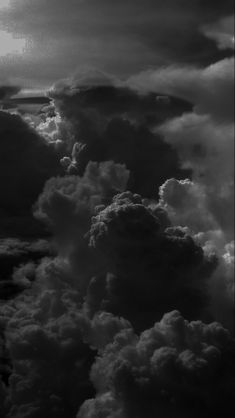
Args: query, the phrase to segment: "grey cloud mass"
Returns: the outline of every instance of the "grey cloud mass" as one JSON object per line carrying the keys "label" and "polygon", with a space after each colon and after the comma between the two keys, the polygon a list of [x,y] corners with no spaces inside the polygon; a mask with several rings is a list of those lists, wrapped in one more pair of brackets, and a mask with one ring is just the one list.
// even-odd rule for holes
{"label": "grey cloud mass", "polygon": [[[0,45],[0,353],[0,417],[7,418],[209,418],[234,416],[235,367],[234,362],[234,114],[233,2],[228,0],[0,0],[0,33],[15,45],[26,42],[24,51],[7,54],[7,43]],[[47,97],[39,97],[49,85]]]}
{"label": "grey cloud mass", "polygon": [[47,85],[75,70],[88,66],[93,66],[122,75],[128,75],[147,66],[160,65],[168,65],[173,62],[204,65],[224,57],[227,51],[218,50],[214,40],[204,34],[201,28],[233,13],[233,0],[227,0],[222,2],[206,0],[202,1],[170,0],[162,2],[150,0],[143,2],[139,0],[119,1],[96,0],[76,1],[55,0],[49,1],[22,0],[16,2],[11,0],[9,9],[1,9],[0,24],[4,28],[24,37],[29,40],[27,50],[24,55],[17,58],[17,65],[12,57],[0,58],[0,67],[3,74],[8,77],[10,68],[11,79],[22,79],[26,82]]}

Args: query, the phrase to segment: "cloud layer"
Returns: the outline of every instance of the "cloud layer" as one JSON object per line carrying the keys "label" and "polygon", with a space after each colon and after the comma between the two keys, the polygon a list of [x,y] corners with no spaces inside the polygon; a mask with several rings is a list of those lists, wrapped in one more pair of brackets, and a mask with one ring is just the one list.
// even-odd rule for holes
{"label": "cloud layer", "polygon": [[206,0],[194,0],[189,2],[185,0],[171,1],[149,0],[144,3],[140,0],[131,0],[112,3],[106,0],[69,1],[69,8],[66,0],[53,0],[49,2],[45,0],[23,0],[25,1],[9,2],[9,8],[1,10],[0,24],[6,31],[10,28],[14,35],[25,38],[27,47],[25,53],[18,57],[16,66],[14,54],[0,58],[0,66],[2,74],[7,78],[10,74],[12,79],[20,81],[30,87],[50,85],[56,79],[62,78],[73,72],[75,68],[79,69],[90,66],[114,73],[119,76],[125,76],[148,67],[178,63],[186,63],[198,65],[206,65],[211,62],[215,62],[229,54],[229,47],[225,50],[219,50],[210,30],[204,30],[204,26],[215,24],[222,18],[226,18],[233,14],[233,0],[218,1]]}

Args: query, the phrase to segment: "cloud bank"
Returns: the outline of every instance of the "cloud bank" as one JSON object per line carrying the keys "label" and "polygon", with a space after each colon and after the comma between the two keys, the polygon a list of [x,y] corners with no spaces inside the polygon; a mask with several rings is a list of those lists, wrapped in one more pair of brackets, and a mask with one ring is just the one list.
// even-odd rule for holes
{"label": "cloud bank", "polygon": [[[0,413],[7,418],[73,418],[109,418],[198,417],[231,416],[234,411],[234,336],[234,277],[233,204],[233,59],[227,57],[205,67],[181,65],[146,71],[130,77],[124,82],[101,72],[78,73],[74,78],[56,83],[50,94],[53,102],[38,115],[12,115],[0,112],[0,136],[2,181],[0,206],[4,216],[28,216],[33,204],[34,216],[52,232],[52,242],[4,238],[0,242],[0,259],[12,260],[10,300],[0,299]],[[192,19],[184,1],[177,1],[172,19],[175,24],[177,6],[185,6],[185,14],[194,28],[199,29],[200,36],[213,25],[223,16],[228,16],[230,2],[203,2],[191,2],[190,6],[197,16]],[[30,12],[37,6],[39,27],[43,2],[26,1]],[[92,1],[78,3],[81,8],[92,7]],[[98,20],[106,2],[99,0]],[[159,16],[165,16],[167,3],[159,9]],[[48,7],[48,20],[55,5],[53,0]],[[58,1],[58,12],[64,11],[65,3]],[[126,8],[131,11],[133,3],[126,1]],[[138,10],[144,12],[142,3],[137,1]],[[72,4],[71,11],[77,10],[77,1]],[[140,36],[147,40],[144,26]],[[4,279],[4,299],[8,298]],[[58,22],[56,14],[50,28]],[[119,12],[119,4],[112,11]],[[215,36],[220,45],[221,37]]]}

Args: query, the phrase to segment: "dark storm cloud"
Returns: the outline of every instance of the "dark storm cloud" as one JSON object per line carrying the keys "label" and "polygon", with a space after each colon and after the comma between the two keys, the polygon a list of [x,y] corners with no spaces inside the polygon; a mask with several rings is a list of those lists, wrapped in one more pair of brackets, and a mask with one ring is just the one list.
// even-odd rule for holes
{"label": "dark storm cloud", "polygon": [[2,10],[1,24],[5,27],[30,39],[32,43],[23,57],[19,58],[15,69],[13,60],[7,57],[7,62],[1,62],[1,68],[6,76],[10,71],[12,78],[22,78],[48,85],[56,78],[61,78],[74,71],[75,68],[90,65],[122,75],[128,74],[153,65],[163,65],[175,62],[180,63],[208,64],[226,56],[228,50],[218,50],[215,41],[205,36],[201,28],[233,13],[233,0],[218,2],[194,0],[160,1],[149,0],[145,2],[135,0],[112,2],[105,0],[69,1],[61,0],[44,1],[27,0],[12,3],[12,7],[8,10]]}
{"label": "dark storm cloud", "polygon": [[[0,205],[1,219],[0,230],[2,235],[7,230],[11,230],[12,234],[18,233],[19,228],[23,234],[29,232],[33,227],[30,221],[32,207],[43,187],[45,181],[54,174],[60,173],[59,158],[53,147],[48,145],[45,140],[36,133],[20,116],[11,114],[4,112],[0,112]],[[28,224],[28,231],[23,230]],[[17,222],[21,219],[22,225]],[[16,230],[12,230],[15,224]]]}
{"label": "dark storm cloud", "polygon": [[[10,372],[8,372],[8,384],[2,382],[1,392],[2,402],[1,407],[4,407],[4,395],[7,395],[5,406],[10,417],[21,417],[40,418],[42,414],[46,417],[61,418],[74,417],[81,404],[88,398],[94,396],[94,390],[89,378],[90,368],[98,349],[102,348],[113,340],[114,335],[123,329],[131,327],[127,321],[121,318],[116,318],[104,312],[96,315],[91,321],[81,309],[82,298],[76,287],[76,283],[67,262],[57,258],[52,260],[46,259],[38,267],[34,266],[34,273],[37,278],[29,292],[23,294],[10,303],[1,306],[0,324],[5,327],[5,350],[10,360]],[[23,273],[33,272],[33,267],[28,266]]]}
{"label": "dark storm cloud", "polygon": [[71,153],[74,142],[78,142],[77,146],[73,148],[72,158],[65,157],[62,162],[71,174],[77,170],[77,174],[82,174],[89,161],[102,161],[111,160],[117,163],[125,164],[130,173],[128,188],[147,197],[156,196],[159,186],[169,177],[183,178],[190,176],[190,171],[180,169],[177,156],[172,147],[166,144],[160,135],[151,133],[151,128],[167,119],[191,110],[190,103],[176,98],[163,96],[157,97],[155,93],[142,96],[123,86],[121,82],[101,73],[92,71],[85,76],[78,74],[74,79],[56,84],[49,94],[54,100],[56,108],[62,119],[63,131],[60,136]]}
{"label": "dark storm cloud", "polygon": [[[207,256],[202,249],[182,227],[169,227],[170,223],[165,210],[157,203],[126,192],[113,198],[113,203],[109,204],[112,196],[116,191],[125,189],[128,176],[125,166],[111,162],[97,163],[90,161],[83,176],[68,176],[53,178],[48,181],[36,207],[38,216],[53,226],[59,252],[58,256],[42,260],[39,264],[26,264],[15,271],[14,280],[19,283],[31,280],[31,285],[26,291],[10,302],[1,306],[0,324],[5,330],[5,345],[11,368],[8,372],[8,386],[3,379],[0,395],[9,417],[21,417],[38,418],[42,415],[58,418],[89,416],[97,417],[99,409],[110,412],[108,416],[123,418],[124,410],[128,418],[133,416],[134,404],[139,407],[138,413],[144,415],[149,399],[155,415],[156,408],[161,407],[163,418],[171,408],[171,398],[181,413],[192,411],[189,400],[199,402],[197,412],[214,410],[210,400],[217,399],[216,407],[227,400],[226,408],[230,408],[230,363],[224,363],[224,357],[229,362],[230,356],[227,346],[230,342],[229,334],[220,325],[187,324],[178,313],[169,314],[151,330],[146,330],[138,338],[131,326],[143,331],[147,322],[150,327],[166,310],[179,307],[192,318],[203,316],[203,310],[208,304],[208,280],[216,265],[216,257]],[[97,381],[101,369],[107,371],[103,384]],[[93,363],[92,382],[88,376]],[[118,363],[111,361],[113,350]],[[110,372],[115,379],[110,384]],[[119,392],[122,405],[116,399]],[[90,398],[79,412],[81,404]],[[221,389],[220,398],[214,396]],[[127,319],[119,318],[124,313]],[[108,311],[118,313],[116,317]],[[98,351],[99,359],[94,363]],[[138,398],[142,399],[141,403],[135,402]],[[156,395],[159,402],[155,404]],[[130,385],[134,390],[129,392]],[[221,378],[221,388],[218,382]]]}
{"label": "dark storm cloud", "polygon": [[[25,115],[25,122],[21,117],[0,112],[0,216],[6,232],[8,219],[16,232],[16,218],[27,234],[29,229],[21,221],[29,218],[33,202],[35,216],[52,229],[57,255],[51,254],[45,242],[29,242],[12,239],[1,241],[0,254],[9,270],[9,260],[15,263],[10,286],[4,279],[5,295],[16,293],[15,299],[0,302],[0,414],[8,418],[142,418],[209,417],[233,415],[234,372],[233,361],[234,342],[224,326],[229,326],[233,333],[234,293],[234,244],[231,240],[231,193],[233,114],[231,92],[233,81],[232,59],[225,59],[205,68],[175,65],[168,68],[145,71],[124,83],[103,73],[92,72],[75,75],[74,79],[57,83],[51,93],[54,103],[41,115]],[[182,0],[123,0],[112,2],[108,0],[11,0],[12,8],[2,14],[5,24],[17,33],[32,39],[34,48],[16,61],[0,60],[0,66],[12,75],[45,83],[65,75],[79,65],[94,64],[119,75],[158,64],[193,63],[201,65],[227,54],[227,37],[220,52],[215,49],[223,41],[217,30],[221,18],[231,15],[232,1]],[[202,323],[199,319],[207,322],[218,318],[222,323]]]}
{"label": "dark storm cloud", "polygon": [[[201,309],[207,296],[206,284],[207,279],[214,267],[214,260],[205,256],[201,248],[180,228],[168,228],[169,221],[165,212],[155,202],[142,201],[141,197],[127,192],[114,198],[114,203],[105,207],[113,190],[125,187],[127,173],[125,167],[107,162],[102,164],[90,163],[84,177],[70,176],[49,180],[39,200],[38,211],[41,217],[53,224],[57,240],[62,233],[64,249],[59,245],[59,256],[42,260],[40,264],[26,264],[15,271],[14,279],[18,283],[34,276],[32,286],[10,303],[1,306],[0,324],[5,328],[5,344],[11,367],[8,373],[8,385],[2,382],[2,393],[9,416],[38,418],[42,415],[58,418],[74,417],[84,401],[95,396],[93,384],[97,387],[95,380],[91,384],[89,372],[98,350],[101,354],[114,341],[114,337],[128,347],[134,334],[128,321],[119,317],[121,313],[127,314],[137,328],[143,329],[143,319],[152,325],[165,311],[165,304],[179,306],[186,312],[191,312],[192,316]],[[178,341],[179,328],[176,324],[176,335],[173,346],[177,346],[177,356],[184,362],[183,348],[188,349],[188,339],[183,346]],[[213,367],[214,350],[202,354]],[[113,303],[118,313],[118,318],[107,312]],[[90,217],[97,212],[90,234],[84,233],[89,230]],[[110,417],[115,416],[116,398],[111,403]],[[204,343],[205,337],[196,333],[195,338]],[[223,342],[227,331],[218,332]],[[140,364],[138,371],[141,380],[143,369]],[[88,293],[83,283],[85,278],[89,286]],[[170,323],[166,331],[171,340]],[[155,341],[150,341],[151,348],[155,351]],[[107,279],[105,292],[101,283]],[[211,337],[211,345],[219,346]],[[119,378],[114,370],[114,374],[117,384]],[[122,393],[125,398],[125,381]],[[173,396],[178,396],[174,386]],[[111,357],[104,355],[108,363]],[[186,371],[192,366],[185,364]],[[88,247],[89,236],[92,246]],[[134,342],[139,338],[134,335]]]}
{"label": "dark storm cloud", "polygon": [[[206,302],[206,281],[210,276],[216,265],[216,259],[205,257],[201,248],[180,228],[167,228],[167,217],[163,218],[163,213],[156,207],[154,212],[148,207],[144,206],[140,196],[127,192],[113,198],[113,203],[93,218],[90,234],[90,245],[97,250],[104,262],[103,272],[107,274],[103,283],[103,295],[100,300],[100,308],[110,310],[116,314],[120,314],[130,320],[133,325],[140,329],[160,318],[163,312],[176,308],[181,309],[187,317],[196,318],[202,314],[203,307]],[[97,286],[91,285],[89,297],[93,300],[97,297],[95,293],[99,287],[97,282]],[[100,280],[99,299],[101,295],[102,280]]]}
{"label": "dark storm cloud", "polygon": [[189,322],[182,317],[179,312],[174,311],[164,315],[160,322],[155,323],[154,327],[146,330],[138,336],[130,329],[124,329],[114,338],[114,342],[107,347],[96,360],[92,368],[91,377],[97,392],[96,398],[86,401],[79,411],[77,418],[113,417],[118,418],[126,417],[131,418],[153,418],[194,417],[213,417],[219,413],[225,416],[230,416],[234,410],[233,393],[233,357],[234,343],[227,332],[221,325],[214,323],[207,325],[199,321]]}
{"label": "dark storm cloud", "polygon": [[35,263],[39,263],[42,258],[46,256],[53,255],[54,253],[52,245],[47,241],[43,239],[29,242],[14,238],[1,238],[0,241],[0,300],[11,298],[15,296],[15,294],[30,286],[31,282],[34,278],[34,273],[32,267]]}
{"label": "dark storm cloud", "polygon": [[108,161],[103,163],[90,162],[87,167],[83,176],[69,176],[52,178],[46,182],[43,192],[40,196],[35,207],[35,216],[50,225],[55,235],[59,253],[67,257],[77,278],[77,287],[84,292],[88,285],[91,278],[100,268],[100,264],[96,257],[88,246],[88,240],[83,238],[90,228],[91,218],[96,212],[96,207],[110,202],[112,196],[118,192],[125,190],[129,175],[129,171],[122,165]]}
{"label": "dark storm cloud", "polygon": [[121,314],[133,321],[136,327],[142,329],[145,324],[151,324],[164,313],[166,306],[170,309],[177,307],[194,319],[198,315],[204,315],[209,303],[208,281],[217,264],[215,255],[205,256],[201,247],[195,243],[183,228],[165,229],[171,226],[166,211],[156,201],[142,200],[141,196],[127,192],[112,198],[117,191],[125,190],[129,173],[124,166],[110,162],[99,163],[90,162],[87,167],[83,176],[68,176],[49,179],[35,207],[36,216],[50,225],[54,231],[59,253],[62,257],[66,257],[76,279],[76,285],[85,299],[84,307],[91,316],[98,310],[107,310],[117,314]]}

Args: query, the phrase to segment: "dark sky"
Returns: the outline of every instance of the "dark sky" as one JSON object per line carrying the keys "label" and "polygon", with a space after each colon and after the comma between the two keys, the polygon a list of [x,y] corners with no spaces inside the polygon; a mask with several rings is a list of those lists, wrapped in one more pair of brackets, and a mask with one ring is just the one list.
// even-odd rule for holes
{"label": "dark sky", "polygon": [[[0,35],[3,43],[0,49],[0,68],[1,78],[10,80],[31,88],[48,86],[57,79],[63,78],[83,68],[91,67],[113,73],[118,76],[127,76],[152,67],[184,63],[188,64],[205,65],[224,57],[226,49],[231,41],[232,20],[227,18],[233,14],[233,0],[220,1],[204,0],[118,0],[2,0],[0,4]],[[216,41],[221,47],[217,48]]]}

